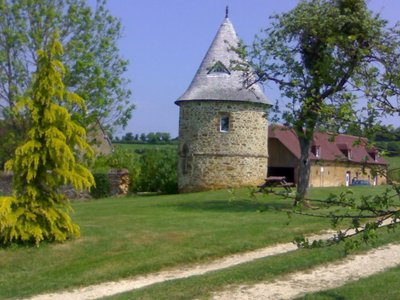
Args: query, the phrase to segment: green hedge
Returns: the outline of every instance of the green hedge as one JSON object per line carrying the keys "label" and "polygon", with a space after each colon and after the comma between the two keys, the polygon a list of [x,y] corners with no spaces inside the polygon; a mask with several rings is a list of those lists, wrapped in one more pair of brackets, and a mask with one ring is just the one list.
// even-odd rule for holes
{"label": "green hedge", "polygon": [[96,199],[101,198],[109,197],[111,194],[111,184],[109,179],[108,174],[102,173],[94,173],[93,175],[95,180],[96,186],[91,188],[90,193],[92,197]]}

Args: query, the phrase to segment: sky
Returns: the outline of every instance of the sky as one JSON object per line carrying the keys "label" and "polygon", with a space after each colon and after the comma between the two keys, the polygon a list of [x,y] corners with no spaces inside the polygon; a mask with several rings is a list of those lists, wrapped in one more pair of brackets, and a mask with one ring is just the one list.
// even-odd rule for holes
{"label": "sky", "polygon": [[[130,101],[137,106],[127,127],[118,131],[117,136],[129,132],[136,134],[154,132],[169,132],[173,138],[178,136],[179,108],[174,103],[187,89],[197,70],[225,16],[225,7],[229,5],[229,18],[233,24],[238,35],[246,44],[251,44],[255,35],[268,26],[269,22],[269,16],[290,10],[296,6],[298,0],[140,0],[108,0],[107,7],[112,15],[119,18],[123,26],[123,33],[119,43],[120,55],[129,61],[129,68],[125,76],[131,81],[129,86],[133,93]],[[379,13],[392,24],[400,20],[400,0],[368,0],[368,5],[371,10]],[[279,92],[275,86],[266,86],[263,91],[273,104],[279,97]]]}

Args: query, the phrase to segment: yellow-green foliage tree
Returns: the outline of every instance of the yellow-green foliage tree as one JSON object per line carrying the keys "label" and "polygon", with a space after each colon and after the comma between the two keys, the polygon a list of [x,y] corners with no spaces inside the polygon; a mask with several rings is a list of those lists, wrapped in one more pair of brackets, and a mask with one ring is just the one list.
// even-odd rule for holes
{"label": "yellow-green foliage tree", "polygon": [[66,91],[63,83],[64,65],[57,59],[63,52],[62,46],[58,39],[58,34],[54,34],[51,41],[46,49],[38,51],[38,63],[32,87],[28,97],[22,98],[18,101],[17,109],[24,112],[30,119],[30,127],[27,141],[16,149],[15,158],[6,163],[6,168],[14,173],[13,188],[15,196],[4,198],[0,201],[0,244],[7,245],[13,243],[34,243],[38,245],[42,240],[62,242],[69,238],[79,237],[80,233],[79,226],[73,223],[69,214],[71,207],[67,198],[59,191],[62,185],[70,184],[77,190],[89,188],[94,184],[93,176],[80,160],[89,157],[94,153],[86,141],[86,130],[73,121],[66,107],[76,105],[84,109],[84,100],[76,94]]}

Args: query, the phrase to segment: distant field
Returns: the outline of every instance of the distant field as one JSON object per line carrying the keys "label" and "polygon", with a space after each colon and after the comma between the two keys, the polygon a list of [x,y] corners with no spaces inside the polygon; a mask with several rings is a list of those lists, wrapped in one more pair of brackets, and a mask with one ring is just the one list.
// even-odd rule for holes
{"label": "distant field", "polygon": [[390,179],[396,181],[400,181],[400,156],[396,156],[392,157],[384,157],[385,159],[389,164],[389,168],[388,175]]}
{"label": "distant field", "polygon": [[395,156],[393,157],[384,157],[384,158],[389,164],[389,168],[390,170],[398,168],[400,168],[400,156]]}
{"label": "distant field", "polygon": [[177,145],[175,144],[114,144],[114,147],[117,149],[124,149],[134,151],[139,150],[158,149],[170,149],[174,150],[177,149]]}

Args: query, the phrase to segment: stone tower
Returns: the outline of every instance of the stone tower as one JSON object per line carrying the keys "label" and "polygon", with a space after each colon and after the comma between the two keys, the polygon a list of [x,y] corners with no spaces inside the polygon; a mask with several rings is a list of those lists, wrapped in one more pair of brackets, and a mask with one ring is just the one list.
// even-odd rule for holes
{"label": "stone tower", "polygon": [[244,76],[243,72],[230,69],[231,61],[240,61],[239,56],[229,48],[238,46],[239,40],[227,14],[187,91],[175,102],[180,107],[179,128],[179,144],[178,177],[179,191],[184,192],[197,191],[230,187],[254,186],[262,182],[266,175],[268,158],[268,126],[266,116],[266,112],[270,104],[258,85],[254,85],[250,88],[246,88],[243,83]]}

